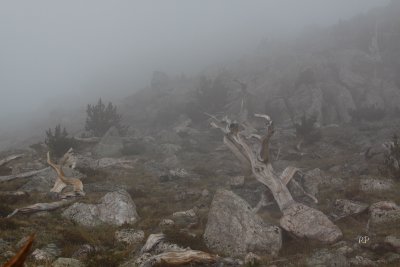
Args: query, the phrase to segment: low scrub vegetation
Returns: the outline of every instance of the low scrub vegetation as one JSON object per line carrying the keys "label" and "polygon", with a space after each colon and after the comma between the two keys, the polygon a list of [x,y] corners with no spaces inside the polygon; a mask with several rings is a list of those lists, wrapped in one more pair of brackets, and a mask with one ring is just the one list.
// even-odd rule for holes
{"label": "low scrub vegetation", "polygon": [[61,130],[61,125],[57,125],[54,129],[54,131],[50,128],[46,131],[46,135],[45,142],[49,149],[52,154],[57,157],[60,157],[67,152],[70,147],[74,148],[76,144],[75,139],[73,138],[68,137],[68,133],[65,127]]}
{"label": "low scrub vegetation", "polygon": [[110,127],[115,126],[119,130],[121,135],[124,131],[124,127],[121,124],[121,115],[117,113],[117,108],[110,101],[107,106],[103,103],[101,97],[95,105],[88,104],[86,112],[87,114],[85,129],[93,134],[93,136],[100,137],[106,133]]}

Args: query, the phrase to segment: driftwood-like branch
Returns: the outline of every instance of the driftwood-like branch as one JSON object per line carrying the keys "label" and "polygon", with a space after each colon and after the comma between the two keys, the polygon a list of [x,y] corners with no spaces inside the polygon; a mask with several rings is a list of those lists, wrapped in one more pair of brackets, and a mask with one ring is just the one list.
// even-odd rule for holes
{"label": "driftwood-like branch", "polygon": [[72,204],[77,199],[70,199],[68,200],[64,200],[48,203],[38,203],[25,207],[17,209],[15,209],[12,213],[7,216],[7,218],[9,218],[19,213],[25,214],[38,212],[43,211],[48,211],[53,210]]}
{"label": "driftwood-like branch", "polygon": [[[61,193],[62,190],[68,185],[72,185],[73,187],[73,192],[77,195],[83,196],[85,194],[83,190],[83,185],[81,181],[77,178],[65,177],[65,175],[62,169],[62,165],[66,163],[70,157],[72,150],[70,149],[63,157],[60,161],[61,165],[58,165],[52,162],[50,158],[50,152],[47,153],[47,162],[56,172],[58,176],[54,186],[53,187],[50,191],[52,192]],[[69,196],[73,196],[70,193]]]}
{"label": "driftwood-like branch", "polygon": [[25,261],[29,254],[29,252],[33,244],[33,242],[35,238],[35,234],[31,234],[28,239],[24,244],[19,250],[16,255],[13,256],[8,262],[3,265],[3,267],[24,267],[25,265]]}
{"label": "driftwood-like branch", "polygon": [[43,172],[49,169],[49,167],[47,167],[45,168],[40,170],[36,170],[23,173],[11,175],[5,176],[0,176],[0,182],[10,181],[11,180],[19,178],[25,178],[30,177]]}
{"label": "driftwood-like branch", "polygon": [[184,251],[175,251],[165,252],[151,257],[140,265],[141,267],[156,266],[178,266],[196,264],[208,265],[217,262],[220,257],[219,256],[200,251],[192,250],[186,250]]}
{"label": "driftwood-like branch", "polygon": [[13,160],[23,157],[24,154],[20,154],[16,155],[13,155],[9,156],[4,159],[0,160],[0,167],[4,165]]}
{"label": "driftwood-like branch", "polygon": [[[324,242],[334,242],[342,236],[340,229],[330,221],[326,215],[319,211],[297,202],[293,198],[286,185],[292,178],[297,171],[296,169],[288,169],[279,177],[273,170],[268,153],[270,140],[274,132],[272,119],[267,115],[263,115],[257,114],[257,117],[266,119],[267,132],[261,143],[255,147],[247,143],[240,130],[240,125],[236,123],[232,123],[227,119],[212,123],[213,127],[220,129],[225,133],[224,138],[224,142],[230,149],[243,163],[248,162],[256,179],[270,190],[283,215],[280,221],[281,226],[287,231],[299,236],[317,240]],[[221,122],[226,124],[226,127],[222,127]]]}

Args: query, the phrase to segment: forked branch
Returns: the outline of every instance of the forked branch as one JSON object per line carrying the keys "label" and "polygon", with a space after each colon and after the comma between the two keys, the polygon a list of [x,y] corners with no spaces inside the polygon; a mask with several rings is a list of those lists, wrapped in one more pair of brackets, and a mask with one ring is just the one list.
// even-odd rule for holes
{"label": "forked branch", "polygon": [[[52,162],[50,156],[50,152],[47,153],[47,162],[56,172],[58,176],[56,181],[55,184],[51,190],[51,192],[61,193],[61,192],[67,185],[71,185],[73,188],[73,193],[81,196],[85,195],[82,182],[77,178],[65,177],[65,175],[62,169],[62,164],[65,164],[69,157],[68,153],[72,153],[70,149],[63,157],[60,161],[61,165],[58,165]],[[71,196],[71,194],[68,195]]]}

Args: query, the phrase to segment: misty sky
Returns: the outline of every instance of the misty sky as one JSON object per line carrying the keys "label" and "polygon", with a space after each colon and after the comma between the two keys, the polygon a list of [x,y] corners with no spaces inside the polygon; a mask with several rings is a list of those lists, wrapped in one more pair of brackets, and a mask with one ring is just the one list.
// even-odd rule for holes
{"label": "misty sky", "polygon": [[250,0],[161,0],[157,1],[109,0],[34,0],[19,1],[15,0],[0,0],[0,114],[21,113],[35,109],[52,99],[62,99],[66,94],[76,99],[85,99],[87,92],[97,91],[102,93],[94,93],[94,99],[101,95],[106,97],[117,91],[126,91],[139,89],[149,81],[153,70],[162,70],[172,74],[186,73],[191,74],[201,70],[210,64],[237,57],[244,53],[252,51],[263,38],[298,32],[308,25],[325,26],[367,10],[373,6],[382,5],[388,1],[380,0]]}

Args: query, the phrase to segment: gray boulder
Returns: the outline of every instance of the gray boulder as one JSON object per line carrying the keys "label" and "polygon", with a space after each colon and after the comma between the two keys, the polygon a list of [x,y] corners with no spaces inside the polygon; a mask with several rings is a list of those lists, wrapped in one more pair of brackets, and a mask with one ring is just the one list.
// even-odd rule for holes
{"label": "gray boulder", "polygon": [[101,139],[94,149],[94,153],[99,157],[117,157],[121,155],[121,151],[123,147],[123,141],[119,134],[117,129],[115,127],[111,127]]}
{"label": "gray boulder", "polygon": [[106,223],[119,226],[126,223],[133,224],[137,221],[138,217],[135,204],[126,190],[119,190],[117,191],[111,192],[102,197],[99,204],[94,204],[76,203],[65,210],[62,214],[62,216],[82,225],[87,226],[95,226],[102,223]]}
{"label": "gray boulder", "polygon": [[399,223],[400,223],[400,207],[395,204],[394,202],[390,201],[382,201],[372,204],[369,209],[370,215],[370,216],[368,224],[371,226],[386,226],[394,224],[395,225]]}
{"label": "gray boulder", "polygon": [[247,202],[232,192],[225,190],[218,190],[215,195],[209,212],[208,219],[204,235],[204,239],[206,244],[213,252],[234,257],[243,257],[249,252],[264,254],[276,255],[279,251],[282,245],[282,239],[280,227],[269,225],[266,223],[257,215],[252,212],[252,209]]}

